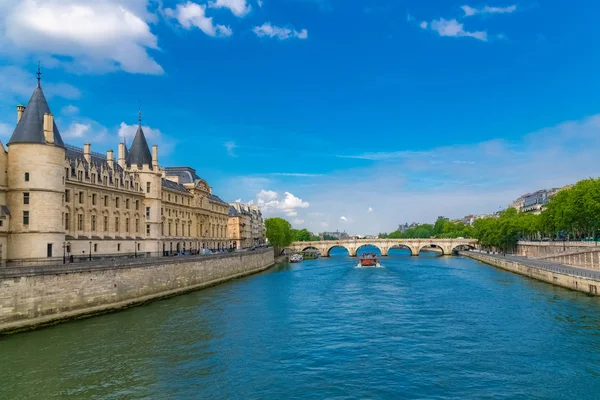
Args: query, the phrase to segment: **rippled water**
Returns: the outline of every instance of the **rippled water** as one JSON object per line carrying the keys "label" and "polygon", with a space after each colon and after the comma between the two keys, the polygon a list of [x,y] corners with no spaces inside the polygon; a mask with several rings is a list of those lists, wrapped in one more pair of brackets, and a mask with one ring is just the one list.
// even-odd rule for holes
{"label": "rippled water", "polygon": [[97,398],[205,399],[362,398],[496,398],[592,399],[600,397],[600,300],[479,264],[467,258],[438,257],[430,253],[415,258],[400,250],[381,261],[383,268],[355,268],[356,260],[336,252],[332,258],[278,266],[264,273],[204,290],[121,312],[0,339],[0,399]]}

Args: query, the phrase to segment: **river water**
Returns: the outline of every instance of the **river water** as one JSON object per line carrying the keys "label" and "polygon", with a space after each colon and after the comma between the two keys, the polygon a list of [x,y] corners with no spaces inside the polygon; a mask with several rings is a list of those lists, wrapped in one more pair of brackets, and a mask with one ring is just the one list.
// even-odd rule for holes
{"label": "river water", "polygon": [[311,260],[295,265],[281,264],[264,273],[137,308],[0,339],[0,399],[102,398],[113,399],[302,399],[491,398],[596,399],[600,397],[600,300],[457,257],[440,257],[428,252],[413,258],[400,249],[382,260],[382,268],[356,268],[356,261],[341,250],[328,259]]}

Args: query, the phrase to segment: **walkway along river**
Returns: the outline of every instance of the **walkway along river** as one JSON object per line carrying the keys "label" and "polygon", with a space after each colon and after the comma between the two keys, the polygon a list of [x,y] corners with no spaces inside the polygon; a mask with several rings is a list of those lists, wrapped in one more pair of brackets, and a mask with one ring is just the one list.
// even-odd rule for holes
{"label": "walkway along river", "polygon": [[213,398],[251,399],[306,398],[491,398],[596,399],[600,390],[600,298],[561,288],[488,266],[464,257],[440,257],[428,252],[414,258],[399,250],[382,259],[383,268],[356,268],[357,260],[335,251],[329,259],[310,260],[295,265],[281,264],[258,275],[120,312],[1,338],[2,376],[0,399],[61,398],[79,399],[100,398],[206,399]]}

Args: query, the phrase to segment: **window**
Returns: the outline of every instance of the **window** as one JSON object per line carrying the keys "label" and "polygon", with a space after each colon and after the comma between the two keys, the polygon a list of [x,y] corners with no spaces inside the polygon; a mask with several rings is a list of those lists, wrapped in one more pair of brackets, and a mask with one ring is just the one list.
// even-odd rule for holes
{"label": "window", "polygon": [[70,223],[69,219],[70,215],[69,213],[65,213],[65,230],[69,230],[69,221]]}
{"label": "window", "polygon": [[182,236],[185,236],[185,224],[182,223]]}
{"label": "window", "polygon": [[138,252],[140,249],[140,245],[138,242],[137,247]]}
{"label": "window", "polygon": [[23,225],[29,225],[29,211],[23,211]]}
{"label": "window", "polygon": [[115,217],[115,232],[119,233],[119,217]]}
{"label": "window", "polygon": [[107,207],[108,205],[108,196],[104,196],[104,207]]}
{"label": "window", "polygon": [[24,179],[27,183],[30,179],[30,175],[27,171],[24,175]]}
{"label": "window", "polygon": [[150,216],[150,207],[146,207],[146,217],[149,218]]}
{"label": "window", "polygon": [[138,211],[139,211],[139,200],[136,200],[135,203],[135,210]]}
{"label": "window", "polygon": [[47,257],[52,257],[52,243],[48,243],[47,246]]}
{"label": "window", "polygon": [[178,202],[178,196],[175,196],[175,202]]}
{"label": "window", "polygon": [[120,199],[118,196],[115,200],[115,207],[118,208],[120,207]]}
{"label": "window", "polygon": [[[165,231],[164,227],[164,223],[165,222],[161,223],[161,235],[163,235],[164,237]],[[2,222],[1,220],[0,222]]]}
{"label": "window", "polygon": [[126,183],[126,188],[128,191],[129,187],[129,181],[124,182]]}
{"label": "window", "polygon": [[70,202],[70,190],[65,190],[65,200],[66,202]]}
{"label": "window", "polygon": [[30,200],[29,196],[29,192],[24,192],[23,195],[23,204],[27,205],[30,204],[29,201]]}
{"label": "window", "polygon": [[135,183],[135,191],[139,191],[139,187],[138,183]]}
{"label": "window", "polygon": [[91,176],[91,183],[94,184],[96,183],[96,176],[97,175],[93,174]]}
{"label": "window", "polygon": [[79,198],[78,200],[81,205],[83,202],[83,200],[84,192],[79,192],[78,196]]}
{"label": "window", "polygon": [[130,205],[130,200],[128,199],[126,199],[126,209],[129,209]]}
{"label": "window", "polygon": [[150,233],[150,224],[147,224],[146,227],[146,234],[149,235]]}
{"label": "window", "polygon": [[117,244],[117,251],[121,251],[121,244]]}
{"label": "window", "polygon": [[80,180],[80,182],[83,178],[83,171],[78,171],[78,180]]}
{"label": "window", "polygon": [[161,208],[161,215],[162,217],[164,213],[164,209],[162,208]]}
{"label": "window", "polygon": [[128,218],[126,218],[125,222],[126,226],[125,229],[128,234],[129,232],[129,225],[130,219]]}
{"label": "window", "polygon": [[168,235],[171,236],[171,224],[169,221],[168,228]]}
{"label": "window", "polygon": [[96,231],[96,217],[97,216],[93,215],[91,217],[91,229],[92,231]]}
{"label": "window", "polygon": [[104,216],[104,220],[103,222],[104,228],[104,232],[107,232],[108,230],[108,216]]}
{"label": "window", "polygon": [[94,252],[97,252],[98,245],[96,244],[94,244]]}
{"label": "window", "polygon": [[0,227],[4,226],[3,225],[3,221],[1,219],[0,221]]}
{"label": "window", "polygon": [[116,183],[117,188],[119,185],[119,179],[117,178],[115,181]]}
{"label": "window", "polygon": [[151,185],[150,181],[149,183],[148,181],[146,184],[146,192],[149,193],[150,193]]}
{"label": "window", "polygon": [[107,185],[107,182],[108,178],[109,177],[105,176],[103,178],[103,184],[106,185]]}
{"label": "window", "polygon": [[168,201],[171,201],[171,195],[169,192],[168,197]]}
{"label": "window", "polygon": [[177,237],[178,233],[178,224],[175,224],[175,234]]}
{"label": "window", "polygon": [[92,194],[92,205],[95,206],[96,204],[96,200],[97,196],[94,192],[94,194]]}
{"label": "window", "polygon": [[78,214],[78,221],[77,223],[78,231],[83,231],[83,214]]}
{"label": "window", "polygon": [[139,231],[139,219],[136,219],[135,222],[135,232],[138,233]]}

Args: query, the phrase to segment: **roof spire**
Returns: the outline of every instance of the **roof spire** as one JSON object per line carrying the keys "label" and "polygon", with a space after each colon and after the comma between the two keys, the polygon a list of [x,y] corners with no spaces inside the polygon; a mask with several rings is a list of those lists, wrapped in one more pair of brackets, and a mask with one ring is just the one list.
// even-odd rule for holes
{"label": "roof spire", "polygon": [[142,119],[142,115],[140,107],[140,102],[138,99],[138,124],[141,128]]}
{"label": "roof spire", "polygon": [[41,64],[39,60],[38,62],[37,78],[38,82],[38,87],[40,87],[41,75]]}

